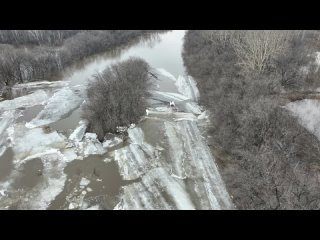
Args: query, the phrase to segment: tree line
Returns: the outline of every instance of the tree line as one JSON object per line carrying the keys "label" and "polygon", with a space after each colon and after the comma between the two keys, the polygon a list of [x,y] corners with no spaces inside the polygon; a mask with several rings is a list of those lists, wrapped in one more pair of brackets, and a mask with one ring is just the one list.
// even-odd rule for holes
{"label": "tree line", "polygon": [[0,44],[27,45],[61,45],[64,40],[80,32],[79,30],[0,30]]}
{"label": "tree line", "polygon": [[[40,80],[49,80],[67,67],[74,63],[91,55],[106,51],[122,44],[125,44],[133,40],[153,33],[158,31],[152,30],[94,30],[72,31],[30,31],[0,30],[0,42],[5,44],[0,44],[0,90],[4,90],[17,83]],[[32,47],[27,47],[23,45],[13,46],[17,44],[36,44]]]}
{"label": "tree line", "polygon": [[[207,31],[193,30],[187,32],[185,36],[183,59],[188,72],[197,82],[200,93],[200,103],[206,106],[210,112],[211,127],[210,132],[213,137],[213,144],[215,148],[221,148],[229,157],[221,160],[221,168],[223,177],[236,205],[239,209],[318,209],[320,205],[320,186],[318,181],[320,152],[318,139],[301,126],[282,106],[286,103],[279,95],[284,92],[314,89],[320,86],[319,75],[316,64],[313,64],[314,58],[313,52],[319,49],[320,31],[273,31],[269,30],[259,31]],[[308,65],[307,71],[303,70]]]}

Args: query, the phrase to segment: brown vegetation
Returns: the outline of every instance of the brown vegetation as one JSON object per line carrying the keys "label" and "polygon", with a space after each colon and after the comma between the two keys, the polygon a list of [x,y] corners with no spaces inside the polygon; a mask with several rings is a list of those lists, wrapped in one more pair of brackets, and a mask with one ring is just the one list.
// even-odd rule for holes
{"label": "brown vegetation", "polygon": [[[320,205],[320,186],[318,181],[320,152],[318,139],[302,127],[282,106],[284,96],[292,100],[297,100],[306,97],[318,97],[314,95],[303,95],[298,92],[314,89],[320,86],[319,74],[314,65],[310,64],[307,72],[300,70],[313,60],[312,55],[313,48],[308,44],[316,42],[320,35],[318,31],[188,31],[185,37],[183,59],[188,72],[197,82],[200,92],[200,102],[210,110],[212,126],[209,133],[214,137],[211,143],[215,149],[223,149],[218,151],[219,161],[223,177],[238,209],[318,209]],[[282,92],[291,92],[286,96]]]}

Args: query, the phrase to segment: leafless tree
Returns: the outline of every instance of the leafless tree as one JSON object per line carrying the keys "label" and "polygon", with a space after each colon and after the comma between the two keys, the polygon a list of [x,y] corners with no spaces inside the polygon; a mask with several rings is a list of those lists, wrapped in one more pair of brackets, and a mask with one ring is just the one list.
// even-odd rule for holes
{"label": "leafless tree", "polygon": [[104,71],[93,76],[93,80],[89,84],[87,94],[88,98],[83,109],[83,117],[89,121],[88,131],[97,133],[100,140],[102,141],[107,132],[116,132],[118,126],[125,126],[138,121],[141,116],[145,113],[146,103],[146,97],[148,96],[147,89],[149,85],[149,66],[144,60],[137,58],[130,58],[129,60],[107,67]]}
{"label": "leafless tree", "polygon": [[320,209],[320,187],[319,183],[320,165],[318,159],[320,158],[319,141],[310,133],[304,129],[290,113],[281,107],[282,101],[279,96],[283,90],[313,88],[320,87],[316,71],[311,71],[306,76],[300,75],[300,70],[310,58],[306,57],[312,49],[316,49],[318,33],[307,31],[271,31],[266,31],[193,31],[188,31],[185,37],[183,57],[187,71],[197,81],[200,92],[201,101],[209,110],[211,114],[211,124],[210,133],[213,137],[210,144],[223,150],[228,158],[222,158],[219,162],[224,162],[221,167],[223,177],[236,205],[240,209]]}

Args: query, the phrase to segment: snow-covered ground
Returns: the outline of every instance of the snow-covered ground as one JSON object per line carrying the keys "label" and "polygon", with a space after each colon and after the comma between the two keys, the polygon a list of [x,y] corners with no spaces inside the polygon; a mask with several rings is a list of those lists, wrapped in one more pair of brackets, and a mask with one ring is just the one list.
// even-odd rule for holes
{"label": "snow-covered ground", "polygon": [[297,117],[301,125],[303,126],[320,140],[320,102],[319,100],[311,99],[304,99],[304,100],[292,102],[286,105],[285,108],[292,112],[293,116]]}

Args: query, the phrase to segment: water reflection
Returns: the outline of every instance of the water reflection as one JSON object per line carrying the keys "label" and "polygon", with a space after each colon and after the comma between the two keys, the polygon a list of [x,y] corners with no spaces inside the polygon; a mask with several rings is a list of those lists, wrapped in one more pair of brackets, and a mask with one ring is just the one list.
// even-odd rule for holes
{"label": "water reflection", "polygon": [[[58,80],[70,81],[70,86],[87,84],[92,75],[102,71],[111,64],[127,59],[132,56],[139,57],[145,60],[154,68],[164,68],[176,77],[185,73],[181,52],[182,51],[183,39],[185,32],[184,30],[178,30],[176,31],[171,31],[163,33],[151,34],[147,36],[131,42],[131,43],[114,49],[105,53],[92,56],[82,61],[67,69],[63,74],[64,78]],[[80,112],[78,108],[71,116],[50,125],[55,130],[67,131],[75,128],[80,120]],[[174,84],[168,80],[162,79],[164,81],[160,81],[161,86],[160,86],[163,91],[174,92],[178,92]]]}
{"label": "water reflection", "polygon": [[105,53],[92,56],[82,61],[67,69],[63,74],[64,77],[61,80],[71,81],[71,85],[86,84],[88,79],[97,72],[103,71],[108,65],[127,59],[132,56],[139,57],[147,61],[153,68],[163,68],[167,70],[177,77],[185,72],[181,55],[183,38],[185,33],[184,29],[163,33],[152,34],[134,41],[129,44],[119,47]]}

